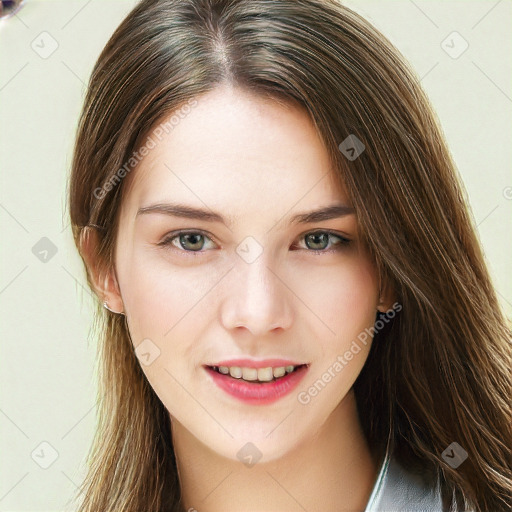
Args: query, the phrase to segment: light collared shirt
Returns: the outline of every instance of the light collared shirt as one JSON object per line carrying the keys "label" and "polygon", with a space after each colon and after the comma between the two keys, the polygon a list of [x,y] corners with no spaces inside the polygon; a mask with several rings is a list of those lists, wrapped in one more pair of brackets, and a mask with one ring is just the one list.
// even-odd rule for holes
{"label": "light collared shirt", "polygon": [[375,484],[364,512],[442,512],[442,500],[438,482],[430,482],[421,476],[404,468],[387,450],[380,468]]}

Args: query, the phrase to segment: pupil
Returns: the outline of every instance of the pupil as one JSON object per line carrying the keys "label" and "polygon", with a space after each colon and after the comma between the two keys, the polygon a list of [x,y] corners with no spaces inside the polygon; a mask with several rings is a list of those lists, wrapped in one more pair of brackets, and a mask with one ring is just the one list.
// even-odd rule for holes
{"label": "pupil", "polygon": [[[306,238],[306,244],[310,249],[314,249],[325,248],[325,245],[321,247],[312,247],[310,241],[311,239],[315,240],[318,239],[322,239],[323,242],[328,242],[328,235],[325,233],[315,233],[308,235]],[[315,241],[314,240],[313,245],[319,243],[322,245],[322,242]]]}
{"label": "pupil", "polygon": [[193,250],[197,250],[201,249],[201,245],[203,235],[199,234],[185,234],[180,236],[180,242],[185,249],[187,247],[188,239],[192,238],[192,240],[196,239],[196,242],[192,241],[192,245],[197,244],[197,238],[200,242],[199,243],[200,247],[194,247],[190,248]]}

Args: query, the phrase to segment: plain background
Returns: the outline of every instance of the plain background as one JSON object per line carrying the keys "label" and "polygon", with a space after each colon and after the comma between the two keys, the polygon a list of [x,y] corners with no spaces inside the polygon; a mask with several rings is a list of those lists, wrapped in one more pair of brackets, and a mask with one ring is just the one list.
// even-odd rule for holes
{"label": "plain background", "polygon": [[[0,22],[0,160],[1,164],[0,223],[2,230],[0,292],[2,336],[0,422],[1,445],[0,511],[41,511],[72,510],[65,505],[84,474],[83,462],[92,439],[95,419],[94,340],[88,341],[92,299],[85,286],[85,274],[75,250],[66,214],[66,187],[76,126],[90,72],[105,42],[136,1],[90,0],[28,1],[16,16]],[[511,241],[512,223],[511,37],[512,2],[508,1],[352,1],[343,2],[365,16],[397,46],[411,63],[436,110],[449,145],[464,182],[492,276],[507,316],[512,316]],[[41,248],[48,250],[47,261],[40,260]],[[51,55],[40,55],[59,45]],[[469,45],[465,52],[454,58],[464,46]]]}

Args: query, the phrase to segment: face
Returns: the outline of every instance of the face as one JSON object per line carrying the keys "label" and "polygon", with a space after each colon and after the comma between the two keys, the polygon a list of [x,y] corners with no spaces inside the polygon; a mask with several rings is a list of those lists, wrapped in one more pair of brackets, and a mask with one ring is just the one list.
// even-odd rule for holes
{"label": "face", "polygon": [[[174,420],[216,453],[235,460],[240,447],[249,440],[259,448],[264,461],[278,458],[315,434],[344,399],[365,362],[372,339],[362,343],[360,335],[373,326],[379,300],[376,273],[359,240],[357,218],[346,193],[333,182],[328,154],[306,113],[295,106],[285,106],[242,91],[222,87],[198,98],[197,104],[162,137],[127,178],[120,214],[115,263],[119,295],[109,297],[111,307],[125,311],[133,344],[148,380]],[[304,214],[334,206],[330,215],[308,217]],[[185,208],[204,210],[209,216],[186,216]]]}

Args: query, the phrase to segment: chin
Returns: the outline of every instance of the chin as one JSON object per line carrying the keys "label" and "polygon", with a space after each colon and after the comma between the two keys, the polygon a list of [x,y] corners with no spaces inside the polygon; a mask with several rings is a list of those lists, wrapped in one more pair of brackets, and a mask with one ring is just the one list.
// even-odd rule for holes
{"label": "chin", "polygon": [[[229,432],[233,435],[233,439],[224,434],[221,439],[210,439],[209,447],[219,455],[228,459],[245,463],[246,457],[250,461],[251,457],[259,464],[273,461],[279,459],[292,451],[305,440],[300,438],[296,428],[292,430],[288,430],[282,425],[278,426],[282,418],[278,421],[269,426],[269,422],[262,421],[259,425],[253,423],[249,424],[228,427]],[[209,442],[206,439],[202,442]]]}

